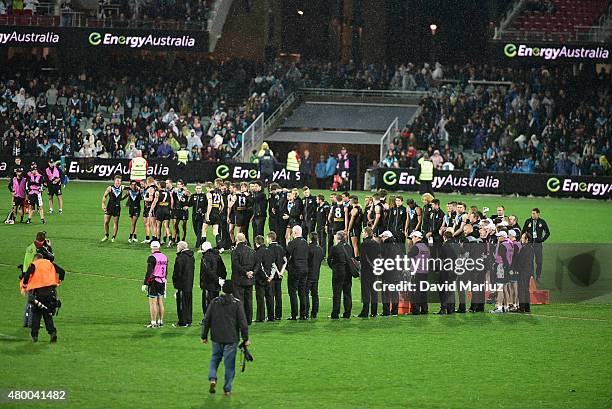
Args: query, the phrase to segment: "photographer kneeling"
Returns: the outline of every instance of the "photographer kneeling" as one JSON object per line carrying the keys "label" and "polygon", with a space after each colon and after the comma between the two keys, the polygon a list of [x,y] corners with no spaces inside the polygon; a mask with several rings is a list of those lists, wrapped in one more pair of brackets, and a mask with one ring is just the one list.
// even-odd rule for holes
{"label": "photographer kneeling", "polygon": [[208,333],[210,329],[212,342],[212,356],[208,376],[210,383],[209,393],[216,393],[217,370],[222,358],[224,359],[225,375],[224,391],[227,396],[231,395],[232,383],[235,373],[235,362],[239,338],[242,337],[245,346],[251,345],[248,339],[248,326],[245,313],[240,300],[233,296],[233,283],[228,279],[223,285],[222,290],[223,294],[212,301],[205,314],[201,337],[203,343],[208,343]]}

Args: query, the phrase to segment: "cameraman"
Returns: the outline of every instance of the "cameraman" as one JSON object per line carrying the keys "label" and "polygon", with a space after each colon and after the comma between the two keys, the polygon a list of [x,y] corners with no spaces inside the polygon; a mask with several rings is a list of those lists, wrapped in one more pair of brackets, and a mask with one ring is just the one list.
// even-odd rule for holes
{"label": "cameraman", "polygon": [[52,317],[57,308],[61,305],[57,297],[56,287],[64,280],[65,272],[62,268],[48,260],[44,259],[42,254],[36,254],[31,264],[23,276],[21,286],[22,290],[32,294],[32,312],[31,335],[33,342],[37,342],[41,318],[44,319],[46,329],[50,336],[50,341],[53,343],[57,342],[57,332]]}
{"label": "cameraman", "polygon": [[239,340],[241,335],[245,346],[251,345],[248,339],[248,325],[241,301],[233,296],[233,284],[231,280],[227,280],[223,285],[222,290],[223,294],[213,300],[206,312],[202,328],[201,339],[204,344],[208,344],[208,333],[210,329],[212,342],[212,356],[208,376],[210,383],[209,393],[216,393],[217,370],[222,358],[224,359],[225,373],[224,392],[226,396],[231,395],[232,383],[235,373],[235,360]]}
{"label": "cameraman", "polygon": [[[37,233],[34,242],[27,247],[25,252],[23,264],[19,267],[21,271],[21,276],[23,276],[28,270],[36,254],[40,254],[43,258],[52,262],[54,261],[54,253],[50,241],[46,237],[46,231],[41,231]],[[31,310],[32,306],[32,295],[28,293],[23,319],[23,326],[27,327],[31,326],[32,316]]]}

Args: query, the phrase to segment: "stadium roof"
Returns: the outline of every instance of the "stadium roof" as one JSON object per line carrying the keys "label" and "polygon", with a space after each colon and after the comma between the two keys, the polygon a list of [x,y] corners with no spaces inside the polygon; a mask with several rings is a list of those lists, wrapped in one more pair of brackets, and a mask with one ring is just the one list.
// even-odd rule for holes
{"label": "stadium roof", "polygon": [[324,143],[353,144],[361,144],[380,145],[380,141],[383,134],[379,133],[356,132],[350,131],[277,131],[265,140],[276,142],[297,142]]}

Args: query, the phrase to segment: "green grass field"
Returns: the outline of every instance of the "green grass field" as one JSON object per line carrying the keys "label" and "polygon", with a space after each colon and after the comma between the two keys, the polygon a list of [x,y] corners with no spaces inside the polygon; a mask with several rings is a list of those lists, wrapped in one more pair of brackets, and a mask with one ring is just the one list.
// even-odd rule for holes
{"label": "green grass field", "polygon": [[[139,291],[149,250],[144,244],[127,244],[129,222],[124,211],[117,243],[99,243],[102,233],[101,195],[106,183],[71,183],[65,190],[64,215],[47,215],[48,224],[41,226],[36,215],[32,225],[1,226],[0,307],[0,389],[67,389],[69,408],[206,408],[213,407],[278,408],[409,408],[506,408],[597,408],[612,407],[612,303],[553,304],[532,307],[533,315],[491,314],[381,318],[330,321],[331,297],[330,271],[326,266],[320,275],[321,317],[315,322],[286,322],[254,324],[250,328],[254,361],[244,374],[237,374],[232,398],[207,394],[207,373],[211,346],[199,343],[200,326],[179,330],[168,325],[175,320],[175,301],[170,295],[166,300],[166,327],[154,330],[143,328],[149,317],[146,297]],[[60,342],[51,345],[43,328],[37,345],[30,342],[29,330],[21,327],[24,300],[18,291],[16,265],[22,262],[24,250],[39,229],[47,230],[59,264],[69,272],[60,290],[63,306],[56,320]],[[599,243],[611,242],[611,203],[582,200],[485,197],[465,196],[467,202],[493,208],[500,203],[523,221],[532,207],[539,206],[552,231],[551,242],[564,243],[578,242]],[[194,290],[194,322],[201,320],[199,305],[200,291]],[[9,194],[4,188],[0,194],[2,214],[8,213]],[[359,282],[353,282],[354,310],[359,310]],[[42,405],[28,403],[13,407],[37,407]],[[173,249],[164,249],[165,253],[173,259]],[[191,231],[188,240],[192,245],[195,239]],[[440,196],[443,202],[452,196]]]}

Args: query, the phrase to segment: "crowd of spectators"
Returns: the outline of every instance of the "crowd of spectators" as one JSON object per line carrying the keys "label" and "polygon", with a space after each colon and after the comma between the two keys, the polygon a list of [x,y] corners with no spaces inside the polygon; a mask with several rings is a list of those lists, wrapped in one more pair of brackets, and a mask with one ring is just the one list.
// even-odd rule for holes
{"label": "crowd of spectators", "polygon": [[[142,61],[143,70],[138,77],[120,74],[130,68],[114,70],[114,75],[86,72],[80,75],[52,76],[5,74],[0,78],[0,132],[3,154],[70,155],[88,157],[131,157],[138,148],[149,157],[172,157],[183,144],[190,152],[190,160],[229,160],[240,149],[242,133],[260,113],[270,114],[295,87],[357,87],[356,82],[387,89],[412,83],[411,72],[418,72],[430,94],[421,100],[419,113],[393,142],[380,166],[413,167],[422,152],[427,151],[438,169],[461,169],[518,172],[539,172],[575,175],[610,175],[612,103],[610,74],[566,67],[528,69],[467,64],[443,67],[436,63],[432,71],[425,63],[418,71],[410,63],[392,69],[384,65],[357,66],[316,63],[275,63],[257,68],[252,64],[239,61],[219,64],[212,62],[174,61],[170,70],[163,70],[153,62]],[[496,81],[496,84],[473,84],[469,80]],[[233,103],[228,103],[227,91],[234,91]],[[234,97],[249,89],[247,98]]]}
{"label": "crowd of spectators", "polygon": [[[611,175],[612,108],[611,75],[602,70],[592,76],[589,71],[574,71],[573,67],[548,69],[543,68],[488,70],[495,74],[485,79],[499,81],[510,81],[510,85],[479,85],[467,84],[462,80],[455,84],[442,86],[435,94],[421,100],[420,113],[411,124],[407,125],[391,146],[382,166],[415,166],[417,150],[427,150],[438,169],[470,169],[473,173],[481,169],[522,173],[542,172],[563,175]],[[451,147],[459,147],[476,154],[467,159]]]}
{"label": "crowd of spectators", "polygon": [[22,155],[130,158],[140,149],[146,157],[172,158],[183,145],[190,151],[190,160],[231,160],[240,148],[242,133],[261,112],[268,112],[274,108],[273,102],[265,95],[253,94],[235,104],[228,103],[226,91],[232,88],[245,88],[248,83],[245,64],[226,62],[221,65],[210,62],[201,65],[188,62],[183,67],[179,61],[174,62],[171,70],[159,70],[156,75],[145,68],[154,66],[153,61],[141,61],[143,69],[137,74],[121,74],[121,69],[116,74],[83,72],[79,75],[45,75],[16,72],[3,74],[0,78],[0,132],[2,153],[15,156]]}

